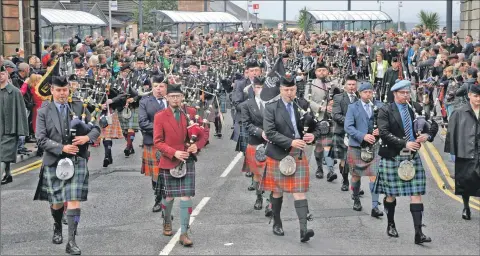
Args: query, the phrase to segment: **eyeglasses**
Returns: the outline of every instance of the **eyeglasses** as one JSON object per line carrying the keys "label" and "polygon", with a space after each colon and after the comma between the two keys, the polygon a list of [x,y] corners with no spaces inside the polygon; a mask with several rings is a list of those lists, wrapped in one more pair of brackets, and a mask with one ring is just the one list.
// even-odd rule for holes
{"label": "eyeglasses", "polygon": [[176,99],[180,99],[183,95],[167,95],[168,98]]}
{"label": "eyeglasses", "polygon": [[397,93],[403,96],[406,96],[411,94],[411,92],[409,91],[397,91]]}

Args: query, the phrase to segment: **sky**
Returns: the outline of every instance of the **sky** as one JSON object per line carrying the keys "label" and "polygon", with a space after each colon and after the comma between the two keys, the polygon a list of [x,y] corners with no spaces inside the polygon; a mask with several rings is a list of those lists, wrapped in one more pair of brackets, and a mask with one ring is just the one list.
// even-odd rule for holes
{"label": "sky", "polygon": [[[400,20],[409,23],[418,23],[418,19],[417,15],[422,9],[427,11],[439,13],[441,23],[446,22],[446,1],[430,1],[411,0],[407,1],[401,1],[403,5],[400,11]],[[310,1],[295,1],[289,0],[287,3],[287,20],[297,20],[299,10],[305,7],[310,10],[347,10],[347,0],[334,0],[326,1],[322,0]],[[253,0],[251,4],[259,4],[258,18],[271,19],[283,20],[283,1],[257,1]],[[398,9],[399,1],[382,1],[381,10],[385,12],[391,17],[395,23],[398,19]],[[376,0],[366,1],[362,1],[352,0],[352,10],[380,10],[380,5]],[[452,17],[453,23],[460,21],[460,1],[453,0],[453,15]],[[247,9],[247,0],[240,1],[231,1],[244,9]],[[253,13],[252,8],[249,12]]]}

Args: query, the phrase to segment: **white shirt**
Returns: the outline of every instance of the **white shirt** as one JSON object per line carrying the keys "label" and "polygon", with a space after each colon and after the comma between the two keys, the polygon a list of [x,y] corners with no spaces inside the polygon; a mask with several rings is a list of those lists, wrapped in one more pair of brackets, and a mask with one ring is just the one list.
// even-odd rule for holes
{"label": "white shirt", "polygon": [[377,62],[377,71],[376,78],[382,78],[384,77],[384,73],[383,60],[382,62],[378,63],[380,62]]}
{"label": "white shirt", "polygon": [[259,109],[263,109],[261,107],[262,104],[264,108],[264,103],[263,102],[259,97],[255,97],[255,100]]}

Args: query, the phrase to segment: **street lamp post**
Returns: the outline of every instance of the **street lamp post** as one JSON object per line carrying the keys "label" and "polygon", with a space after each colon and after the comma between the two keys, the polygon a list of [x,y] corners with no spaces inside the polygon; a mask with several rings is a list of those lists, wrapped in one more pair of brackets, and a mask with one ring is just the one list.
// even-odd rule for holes
{"label": "street lamp post", "polygon": [[283,0],[283,31],[286,31],[286,0]]}
{"label": "street lamp post", "polygon": [[400,14],[400,10],[403,5],[402,6],[402,1],[399,1],[398,4],[398,20],[397,25],[399,33],[401,30],[401,25]]}

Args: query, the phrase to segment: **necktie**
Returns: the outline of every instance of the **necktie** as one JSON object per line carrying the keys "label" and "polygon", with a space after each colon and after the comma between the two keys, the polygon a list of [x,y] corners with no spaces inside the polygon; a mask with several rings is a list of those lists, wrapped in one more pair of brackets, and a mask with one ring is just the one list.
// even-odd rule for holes
{"label": "necktie", "polygon": [[364,104],[364,107],[366,112],[369,119],[371,118],[371,109],[369,104]]}
{"label": "necktie", "polygon": [[408,111],[408,107],[405,105],[403,105],[402,108],[402,118],[404,127],[405,135],[409,142],[410,141],[414,141],[413,135],[412,133],[412,129],[410,121],[410,115]]}
{"label": "necktie", "polygon": [[61,104],[60,107],[60,112],[62,119],[64,119],[66,115],[65,114],[66,110],[65,112],[66,109],[64,104]]}
{"label": "necktie", "polygon": [[300,133],[299,135],[298,129],[296,123],[296,122],[292,105],[292,103],[288,103],[287,105],[287,109],[293,126],[294,127],[295,137],[296,138],[300,138]]}
{"label": "necktie", "polygon": [[264,107],[262,102],[259,102],[259,108],[262,115],[263,115],[264,111]]}
{"label": "necktie", "polygon": [[356,97],[354,94],[350,94],[350,103],[353,103],[355,101]]}
{"label": "necktie", "polygon": [[158,102],[160,106],[160,110],[163,110],[165,107],[165,105],[163,101],[163,98],[159,98],[158,100],[157,98],[157,102]]}
{"label": "necktie", "polygon": [[179,122],[180,120],[180,113],[178,109],[174,109],[176,110],[174,112],[176,121]]}

